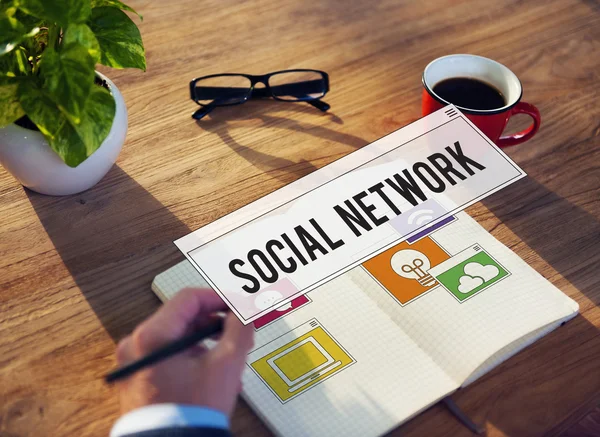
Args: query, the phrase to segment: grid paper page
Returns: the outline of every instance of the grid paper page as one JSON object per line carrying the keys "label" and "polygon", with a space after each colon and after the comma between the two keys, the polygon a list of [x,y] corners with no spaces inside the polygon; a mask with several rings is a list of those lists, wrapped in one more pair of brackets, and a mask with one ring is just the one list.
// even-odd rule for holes
{"label": "grid paper page", "polygon": [[[257,325],[255,349],[249,354],[248,367],[244,375],[244,397],[278,435],[379,435],[398,425],[460,386],[469,384],[502,362],[576,314],[578,306],[488,233],[465,213],[459,213],[456,221],[413,243],[401,243],[412,255],[416,249],[429,256],[431,265],[422,266],[437,275],[442,266],[450,265],[448,272],[459,267],[467,272],[466,264],[453,261],[468,258],[473,247],[481,251],[475,254],[483,267],[482,255],[496,266],[497,282],[478,291],[455,290],[443,276],[417,278],[423,292],[407,297],[393,289],[395,284],[410,289],[406,278],[386,276],[366,263],[309,293],[306,301],[293,308],[282,310],[279,318]],[[170,298],[181,288],[207,285],[188,260],[155,277],[152,289],[164,300]],[[309,369],[302,369],[307,357],[312,357],[316,373],[311,377]],[[396,262],[388,257],[381,265],[389,270]],[[313,379],[302,380],[303,374]]]}
{"label": "grid paper page", "polygon": [[164,302],[174,297],[177,292],[185,288],[191,288],[195,287],[202,288],[210,288],[206,282],[194,267],[186,260],[185,260],[156,276],[152,284],[152,291]]}
{"label": "grid paper page", "polygon": [[497,352],[478,367],[463,384],[462,388],[470,384],[509,358],[560,326],[564,321],[556,321],[544,327],[534,331],[519,339],[510,344]]}
{"label": "grid paper page", "polygon": [[[285,436],[375,436],[382,435],[455,390],[458,386],[404,333],[348,278],[343,275],[308,293],[311,303],[256,332],[254,351],[249,354],[248,371],[243,375],[244,397],[277,434]],[[302,327],[311,320],[318,326],[322,326],[352,359],[352,363],[333,372],[331,376],[286,400],[284,390],[277,394],[278,388],[266,381],[267,372],[271,370],[268,366],[259,367],[261,360],[281,350],[292,349],[295,338],[302,339]],[[327,351],[343,363],[344,357],[337,357],[332,349]]]}
{"label": "grid paper page", "polygon": [[[384,434],[452,392],[459,387],[428,356],[347,277],[341,276],[308,294],[310,303],[255,331],[255,347],[249,355],[248,365],[243,377],[243,396],[257,413],[276,434],[284,436],[378,436]],[[297,330],[315,320],[318,327],[335,341],[351,359],[351,363],[339,366],[309,387],[300,390],[288,400],[283,400],[252,366],[253,361],[260,363],[262,356],[296,341]],[[185,261],[154,278],[153,289],[163,299],[171,298],[182,288],[202,285],[202,277]]]}
{"label": "grid paper page", "polygon": [[[477,376],[481,376],[482,364],[502,349],[503,358],[493,360],[488,363],[496,365],[525,346],[517,340],[550,324],[571,318],[577,313],[578,305],[540,275],[490,234],[465,213],[459,213],[455,222],[431,234],[429,244],[444,250],[449,259],[445,264],[452,264],[452,259],[468,247],[480,247],[496,261],[499,280],[489,287],[471,296],[466,292],[464,301],[460,301],[463,293],[450,291],[437,283],[429,287],[430,291],[403,305],[364,269],[356,269],[348,273],[349,277],[421,347],[442,368],[461,386],[478,368]],[[486,365],[484,370],[488,372],[492,368]],[[502,278],[499,270],[507,272]],[[428,271],[436,271],[435,266]],[[540,335],[547,333],[542,329]]]}

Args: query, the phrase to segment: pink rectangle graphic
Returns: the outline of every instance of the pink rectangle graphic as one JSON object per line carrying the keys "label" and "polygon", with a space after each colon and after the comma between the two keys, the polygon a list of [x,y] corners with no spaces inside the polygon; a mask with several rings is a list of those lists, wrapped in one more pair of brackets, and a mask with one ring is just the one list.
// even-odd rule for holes
{"label": "pink rectangle graphic", "polygon": [[259,318],[253,322],[255,329],[259,329],[268,324],[274,321],[299,308],[310,302],[306,295],[301,295],[291,301],[287,304],[282,305],[282,307],[277,308],[263,316]]}

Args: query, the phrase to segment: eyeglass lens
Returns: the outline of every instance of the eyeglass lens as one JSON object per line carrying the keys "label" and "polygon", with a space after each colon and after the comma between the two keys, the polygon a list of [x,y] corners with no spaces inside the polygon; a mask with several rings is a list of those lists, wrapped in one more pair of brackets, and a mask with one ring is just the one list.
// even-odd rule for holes
{"label": "eyeglass lens", "polygon": [[[323,97],[327,90],[327,83],[325,78],[320,72],[304,71],[289,71],[275,74],[269,77],[268,82],[273,97],[280,100],[293,101],[313,100]],[[251,93],[252,84],[250,79],[244,76],[232,75],[222,75],[200,79],[195,83],[194,94],[197,102],[203,105],[225,106],[240,103],[248,99]]]}
{"label": "eyeglass lens", "polygon": [[281,100],[292,101],[317,99],[323,97],[326,91],[326,82],[324,77],[320,72],[304,71],[289,71],[275,74],[269,77],[268,82],[274,97]]}
{"label": "eyeglass lens", "polygon": [[200,79],[195,83],[195,97],[197,102],[203,105],[207,105],[212,104],[217,105],[230,105],[239,103],[244,101],[249,97],[251,89],[251,83],[250,79],[244,76],[231,75],[231,76],[224,75]]}

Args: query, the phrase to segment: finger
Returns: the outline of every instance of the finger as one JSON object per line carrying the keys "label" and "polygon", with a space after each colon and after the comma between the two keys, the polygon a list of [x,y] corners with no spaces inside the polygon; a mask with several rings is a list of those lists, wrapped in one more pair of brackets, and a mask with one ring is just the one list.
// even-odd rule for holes
{"label": "finger", "polygon": [[[207,314],[202,314],[199,316],[188,325],[188,329],[187,333],[191,333],[196,331],[201,330],[213,324],[217,321],[224,319],[225,313],[213,313],[206,315]],[[215,336],[220,336],[220,331],[217,335],[216,333]]]}
{"label": "finger", "polygon": [[116,351],[116,357],[118,365],[122,366],[135,360],[135,356],[132,345],[132,336],[127,336],[121,340],[118,344]]}
{"label": "finger", "polygon": [[184,289],[177,294],[174,299],[168,302],[134,331],[133,338],[134,346],[142,353],[146,353],[169,342],[179,338],[188,332],[190,326],[197,322],[198,318],[226,308],[225,304],[215,292],[209,289]]}
{"label": "finger", "polygon": [[191,358],[197,358],[205,354],[209,349],[203,344],[197,344],[186,351],[187,356]]}
{"label": "finger", "polygon": [[171,330],[180,329],[178,335],[181,335],[189,325],[197,321],[200,316],[207,315],[227,308],[223,301],[213,290],[207,289],[194,289],[188,288],[180,291],[172,300],[168,302],[155,313],[148,321],[169,323]]}
{"label": "finger", "polygon": [[244,326],[233,313],[229,313],[226,317],[223,332],[217,345],[216,349],[228,355],[233,355],[237,357],[245,359],[247,354],[251,349],[253,345],[253,341],[254,331],[251,324]]}

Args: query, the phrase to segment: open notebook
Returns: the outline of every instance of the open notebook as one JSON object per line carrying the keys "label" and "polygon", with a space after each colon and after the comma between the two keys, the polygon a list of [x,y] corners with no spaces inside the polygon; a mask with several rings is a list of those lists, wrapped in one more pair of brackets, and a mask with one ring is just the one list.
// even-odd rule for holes
{"label": "open notebook", "polygon": [[[467,214],[462,212],[455,215],[447,224],[396,245],[338,277],[253,322],[256,332],[254,349],[249,355],[243,381],[243,396],[276,434],[286,436],[378,436],[387,432],[461,387],[468,385],[505,360],[576,315],[578,306],[481,227]],[[208,287],[202,277],[187,260],[156,276],[151,288],[164,302],[185,287]]]}

